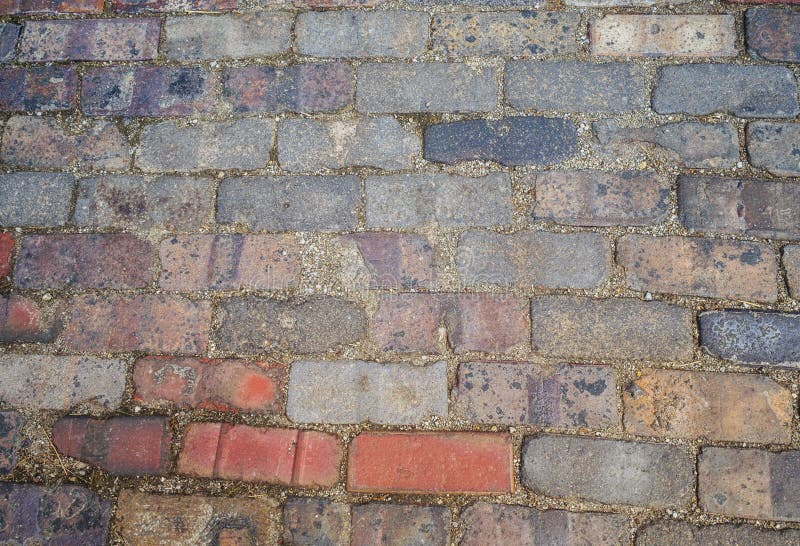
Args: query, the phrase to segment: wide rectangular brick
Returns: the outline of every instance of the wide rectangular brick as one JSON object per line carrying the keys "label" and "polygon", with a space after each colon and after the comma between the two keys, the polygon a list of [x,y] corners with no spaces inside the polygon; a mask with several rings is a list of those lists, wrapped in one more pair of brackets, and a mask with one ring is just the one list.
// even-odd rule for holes
{"label": "wide rectangular brick", "polygon": [[350,505],[322,498],[304,497],[290,497],[284,505],[283,513],[284,543],[308,546],[320,544],[327,544],[333,546],[350,546]]}
{"label": "wide rectangular brick", "polygon": [[348,462],[347,489],[352,492],[397,493],[504,493],[513,491],[512,443],[510,435],[503,433],[442,432],[429,433],[363,432],[351,441]]}
{"label": "wide rectangular brick", "polygon": [[191,423],[186,427],[177,466],[177,473],[200,477],[251,482],[261,482],[304,487],[330,487],[339,480],[339,466],[343,456],[343,447],[336,436],[322,432],[272,428],[260,428],[244,425],[232,425],[221,423]]}
{"label": "wide rectangular brick", "polygon": [[796,63],[800,63],[800,13],[785,9],[756,8],[747,10],[745,17],[746,39],[749,54],[754,57],[769,60]]}
{"label": "wide rectangular brick", "polygon": [[216,221],[223,224],[241,224],[253,230],[280,231],[344,231],[356,228],[361,197],[361,182],[356,176],[292,176],[288,177],[253,177],[229,178],[222,181],[218,191]]}
{"label": "wide rectangular brick", "polygon": [[783,247],[782,257],[782,261],[786,274],[787,282],[790,294],[795,299],[800,299],[800,245],[792,245]]}
{"label": "wide rectangular brick", "polygon": [[699,313],[700,344],[707,352],[716,357],[746,364],[786,367],[797,367],[800,363],[800,314],[750,311],[731,309]]}
{"label": "wide rectangular brick", "polygon": [[429,27],[429,15],[423,12],[384,10],[376,11],[311,11],[302,13],[298,16],[295,29],[296,40],[295,49],[299,54],[320,57],[383,57],[410,58],[424,53],[427,46]]}
{"label": "wide rectangular brick", "polygon": [[5,63],[12,62],[16,54],[16,45],[19,34],[20,34],[21,26],[10,22],[0,23],[0,63]]}
{"label": "wide rectangular brick", "polygon": [[160,33],[161,21],[157,18],[121,19],[96,19],[50,20],[26,21],[19,46],[19,60],[32,62],[73,60],[74,61],[129,61],[150,60],[156,58]]}
{"label": "wide rectangular brick", "polygon": [[78,76],[71,67],[55,66],[53,67],[17,67],[0,69],[0,86],[4,91],[0,98],[0,111],[12,112],[17,111],[33,112],[67,110],[74,108],[76,104]]}
{"label": "wide rectangular brick", "polygon": [[112,5],[113,9],[118,12],[136,13],[149,12],[197,11],[202,12],[225,11],[236,9],[240,0],[113,0]]}
{"label": "wide rectangular brick", "polygon": [[646,302],[630,298],[608,300],[566,296],[540,296],[532,298],[531,313],[533,350],[548,356],[568,358],[597,358],[663,360],[688,360],[693,355],[692,312],[688,309],[659,302]]}
{"label": "wide rectangular brick", "polygon": [[355,288],[369,289],[374,288],[400,288],[404,289],[435,288],[437,284],[436,253],[427,238],[419,235],[388,232],[361,232],[341,236],[336,241],[341,253],[341,267],[340,278],[345,285]]}
{"label": "wide rectangular brick", "polygon": [[633,434],[675,438],[699,438],[721,441],[768,443],[789,443],[791,439],[793,404],[791,391],[769,378],[761,375],[648,369],[623,389],[624,421],[625,430]]}
{"label": "wide rectangular brick", "polygon": [[0,295],[0,343],[48,343],[54,341],[61,331],[63,326],[62,316],[63,312],[63,304],[58,301],[41,304],[24,296],[14,295]]}
{"label": "wide rectangular brick", "polygon": [[0,14],[23,14],[46,13],[58,14],[67,13],[102,13],[104,6],[104,0],[71,0],[67,1],[61,0],[3,0],[0,4]]}
{"label": "wide rectangular brick", "polygon": [[71,351],[108,351],[112,352],[143,351],[162,353],[194,354],[206,351],[211,315],[210,303],[206,301],[192,301],[182,298],[156,294],[138,295],[82,295],[74,297],[71,303],[69,322],[65,332],[65,346]]}
{"label": "wide rectangular brick", "polygon": [[23,414],[15,411],[0,411],[0,476],[4,476],[10,474],[14,469],[18,460],[18,453],[23,441],[23,428],[27,421]]}
{"label": "wide rectangular brick", "polygon": [[8,354],[0,356],[1,379],[0,384],[0,401],[11,406],[41,410],[54,410],[75,412],[98,411],[114,411],[121,406],[125,390],[127,367],[125,361],[81,356],[23,355]]}
{"label": "wide rectangular brick", "polygon": [[29,226],[56,227],[64,225],[68,219],[74,184],[74,177],[70,174],[30,172],[17,172],[13,173],[0,174],[0,225],[25,227]]}
{"label": "wide rectangular brick", "polygon": [[800,155],[796,150],[800,149],[800,123],[751,122],[747,127],[747,149],[750,162],[754,167],[764,169],[775,176],[800,176]]}
{"label": "wide rectangular brick", "polygon": [[447,418],[448,396],[446,363],[442,361],[424,366],[418,366],[407,363],[383,363],[359,361],[300,361],[292,363],[289,378],[287,408],[287,416],[295,422],[358,423],[365,421],[382,424],[417,424],[433,416]]}
{"label": "wide rectangular brick", "polygon": [[747,524],[737,524],[719,523],[712,525],[694,525],[684,521],[657,520],[644,526],[637,531],[636,546],[684,546],[688,544],[712,544],[716,545],[731,544],[759,544],[775,546],[791,546],[800,542],[800,530],[794,529],[788,529],[778,530],[770,528],[763,528]]}
{"label": "wide rectangular brick", "polygon": [[0,235],[0,277],[7,277],[11,272],[13,256],[15,245],[14,235],[9,232],[2,232]]}
{"label": "wide rectangular brick", "polygon": [[401,543],[406,544],[423,544],[427,546],[447,546],[451,522],[451,512],[447,506],[426,506],[377,503],[353,505],[352,528],[353,532],[351,546],[368,546],[379,544]]}
{"label": "wide rectangular brick", "polygon": [[617,261],[625,271],[627,285],[636,290],[751,301],[776,301],[778,297],[777,276],[778,271],[777,258],[771,247],[765,244],[741,241],[676,236],[656,237],[646,235],[630,234],[622,237],[617,243]]}

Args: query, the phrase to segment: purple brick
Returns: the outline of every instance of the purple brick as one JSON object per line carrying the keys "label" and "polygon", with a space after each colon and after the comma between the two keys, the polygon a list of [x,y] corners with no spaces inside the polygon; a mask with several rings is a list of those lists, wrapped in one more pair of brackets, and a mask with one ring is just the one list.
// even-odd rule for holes
{"label": "purple brick", "polygon": [[16,464],[17,460],[18,451],[21,441],[21,429],[25,424],[26,420],[22,414],[12,411],[0,412],[0,476],[11,472]]}
{"label": "purple brick", "polygon": [[61,66],[48,67],[25,68],[19,67],[0,69],[0,88],[3,92],[0,96],[0,111],[25,111],[29,112],[67,110],[75,106],[77,91],[77,76],[73,69]]}
{"label": "purple brick", "polygon": [[113,0],[113,7],[115,11],[129,13],[154,12],[175,12],[179,11],[191,12],[195,11],[202,12],[225,11],[236,9],[238,6],[238,0]]}
{"label": "purple brick", "polygon": [[15,54],[15,48],[21,27],[18,25],[11,23],[0,23],[0,63],[11,62]]}

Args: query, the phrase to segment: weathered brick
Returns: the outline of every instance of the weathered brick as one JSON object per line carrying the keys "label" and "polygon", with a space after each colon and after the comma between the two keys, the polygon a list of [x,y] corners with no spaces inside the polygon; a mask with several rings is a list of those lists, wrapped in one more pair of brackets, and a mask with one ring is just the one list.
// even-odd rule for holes
{"label": "weathered brick", "polygon": [[14,173],[0,174],[0,226],[31,226],[56,227],[64,225],[68,219],[74,183],[74,178],[71,174],[28,172],[18,172]]}
{"label": "weathered brick", "polygon": [[337,241],[341,248],[342,260],[340,275],[344,284],[358,288],[400,288],[404,289],[435,288],[437,279],[435,253],[428,240],[420,235],[389,232],[366,232],[340,236]]}
{"label": "weathered brick", "polygon": [[347,489],[352,492],[405,493],[500,493],[513,491],[512,443],[510,435],[506,433],[438,432],[431,433],[364,432],[355,437],[350,444],[348,464]]}
{"label": "weathered brick", "polygon": [[745,16],[746,38],[749,54],[755,57],[768,60],[798,63],[800,62],[800,13],[784,9],[754,8],[747,11]]}
{"label": "weathered brick", "polygon": [[629,14],[619,15],[610,14],[592,22],[590,28],[591,52],[596,55],[625,56],[731,57],[737,56],[735,19],[733,15],[633,15]]}
{"label": "weathered brick", "polygon": [[320,353],[360,341],[366,334],[366,317],[364,311],[354,303],[346,300],[324,296],[313,296],[306,299],[294,298],[282,301],[253,297],[239,297],[227,299],[220,304],[217,317],[219,325],[214,334],[215,343],[219,349],[252,354],[268,351],[284,351],[296,353]]}
{"label": "weathered brick", "polygon": [[446,362],[442,361],[424,366],[418,366],[407,363],[383,363],[359,361],[299,361],[292,364],[289,379],[287,407],[287,416],[297,422],[355,423],[368,422],[384,424],[416,424],[433,416],[446,418],[448,401]]}
{"label": "weathered brick", "polygon": [[662,114],[683,113],[694,115],[704,115],[716,112],[730,112],[740,117],[767,117],[772,118],[793,117],[799,112],[797,94],[797,82],[793,73],[788,68],[780,66],[750,66],[727,64],[690,64],[662,67],[653,95],[652,104],[655,111]]}
{"label": "weathered brick", "polygon": [[206,301],[192,301],[182,298],[156,294],[138,295],[80,295],[72,299],[69,323],[65,332],[65,344],[68,350],[79,351],[109,351],[113,352],[140,351],[193,354],[204,352],[207,344],[211,315],[210,303]]}
{"label": "weathered brick", "polygon": [[47,168],[76,168],[114,170],[123,170],[129,167],[131,152],[126,138],[112,122],[99,121],[86,124],[80,133],[73,133],[66,127],[53,118],[14,116],[5,125],[0,153],[0,158],[7,163],[24,167]]}
{"label": "weathered brick", "polygon": [[627,112],[645,107],[644,70],[639,66],[627,63],[596,63],[567,61],[557,62],[541,62],[511,61],[506,64],[505,79],[506,102],[513,108],[573,112],[587,112],[608,113]]}
{"label": "weathered brick", "polygon": [[283,510],[284,538],[285,543],[300,546],[315,546],[319,545],[338,546],[350,546],[350,505],[331,501],[323,498],[292,497],[287,500]]}
{"label": "weathered brick", "polygon": [[253,12],[242,14],[229,14],[217,16],[203,16],[167,17],[165,28],[166,37],[163,53],[166,58],[177,60],[210,60],[226,58],[236,59],[277,55],[289,50],[293,17],[291,13]]}
{"label": "weathered brick", "polygon": [[430,125],[425,130],[424,158],[430,161],[452,164],[462,161],[475,160],[494,161],[503,165],[536,165],[557,164],[577,153],[577,132],[573,123],[567,119],[536,117],[511,117],[500,120],[470,120]]}
{"label": "weathered brick", "polygon": [[64,60],[87,61],[131,61],[156,59],[157,53],[161,22],[159,18],[140,18],[136,19],[87,19],[26,21],[19,48],[19,61],[60,61]]}
{"label": "weathered brick", "polygon": [[766,443],[790,443],[793,406],[791,392],[769,378],[760,375],[649,369],[644,371],[641,376],[629,384],[623,391],[624,417],[625,430],[633,434],[677,438],[705,438],[709,440]]}
{"label": "weathered brick", "polygon": [[138,13],[147,11],[152,12],[195,11],[203,12],[224,11],[232,10],[238,7],[238,0],[113,0],[113,9],[119,12]]}
{"label": "weathered brick", "polygon": [[13,234],[9,232],[2,232],[0,235],[0,277],[6,277],[11,273],[13,254],[15,246],[15,242]]}
{"label": "weathered brick", "polygon": [[700,342],[702,347],[712,355],[724,359],[749,364],[795,367],[800,363],[800,314],[750,311],[730,309],[699,313]]}
{"label": "weathered brick", "polygon": [[786,272],[787,282],[789,290],[793,298],[800,299],[800,245],[793,245],[783,247],[783,257],[782,257],[784,268]]}
{"label": "weathered brick", "polygon": [[9,22],[0,23],[0,63],[4,63],[11,62],[16,54],[15,49],[17,40],[20,32],[21,26]]}
{"label": "weathered brick", "polygon": [[170,463],[170,447],[171,435],[166,417],[140,417],[118,416],[103,420],[70,416],[62,418],[54,424],[52,435],[53,444],[63,454],[101,468],[113,475],[129,476],[140,475],[161,475],[166,473]]}
{"label": "weathered brick", "polygon": [[800,530],[790,529],[783,530],[767,529],[745,524],[735,524],[695,525],[682,521],[657,520],[644,526],[637,533],[636,546],[684,546],[688,544],[722,545],[727,544],[759,544],[775,546],[790,546],[800,542]]}
{"label": "weathered brick", "polygon": [[755,167],[764,169],[776,176],[800,176],[800,154],[796,151],[800,149],[800,123],[786,123],[752,122],[747,125],[747,148],[751,165]]}
{"label": "weathered brick", "polygon": [[14,283],[23,288],[39,289],[48,288],[145,288],[152,280],[153,249],[150,243],[128,234],[48,234],[44,235],[27,235],[22,239],[14,272]]}
{"label": "weathered brick", "polygon": [[475,230],[462,233],[458,242],[456,262],[462,282],[467,286],[492,285],[547,288],[593,288],[604,282],[610,273],[611,255],[609,242],[602,235],[594,233],[553,233],[534,231],[521,231],[511,234]]}
{"label": "weathered brick", "polygon": [[310,119],[284,119],[279,123],[277,146],[279,163],[288,171],[313,171],[321,169],[338,169],[351,166],[366,166],[389,170],[409,169],[420,151],[419,139],[413,131],[404,127],[393,117],[384,116],[341,121],[325,121]]}
{"label": "weathered brick", "polygon": [[368,227],[395,228],[414,228],[432,224],[447,227],[490,226],[511,224],[512,218],[510,177],[505,173],[492,173],[482,177],[473,178],[443,173],[405,174],[379,177],[373,176],[366,178],[366,219]]}
{"label": "weathered brick", "polygon": [[61,0],[3,0],[0,4],[0,14],[19,14],[52,13],[58,14],[65,13],[102,13],[104,5],[103,0],[71,0],[67,1]]}
{"label": "weathered brick", "polygon": [[249,362],[241,360],[215,360],[191,358],[147,357],[136,360],[132,377],[135,388],[134,399],[148,407],[169,405],[179,408],[213,409],[219,411],[238,411],[269,414],[281,412],[283,401],[283,387],[286,382],[286,369],[281,363]]}
{"label": "weathered brick", "polygon": [[676,5],[689,3],[694,0],[564,0],[567,5],[583,7],[614,7],[645,6],[649,7],[667,5]]}
{"label": "weathered brick", "polygon": [[636,290],[741,300],[774,302],[778,299],[777,274],[777,259],[773,250],[767,244],[716,239],[675,236],[656,237],[636,234],[628,234],[619,239],[617,246],[617,261],[623,267],[627,285]]}
{"label": "weathered brick", "polygon": [[342,231],[354,229],[357,225],[361,194],[361,182],[356,176],[294,176],[290,177],[261,177],[229,178],[222,181],[218,191],[216,221],[225,224],[242,224],[253,230],[282,231]]}
{"label": "weathered brick", "polygon": [[230,105],[234,113],[269,112],[329,112],[338,110],[353,103],[353,71],[349,66],[341,63],[305,63],[283,67],[261,66],[235,67],[225,68],[222,77],[222,96]]}
{"label": "weathered brick", "polygon": [[685,360],[691,358],[693,351],[692,312],[688,309],[659,302],[645,302],[634,299],[613,299],[607,300],[566,296],[539,296],[532,299],[531,313],[533,350],[552,357],[576,358],[598,358],[664,360]]}
{"label": "weathered brick", "polygon": [[18,452],[21,446],[23,437],[22,429],[25,425],[27,420],[21,413],[13,411],[4,411],[0,413],[0,477],[12,472],[18,460]]}
{"label": "weathered brick", "polygon": [[51,67],[17,67],[0,69],[0,86],[4,91],[0,98],[0,111],[25,111],[30,112],[68,110],[75,107],[77,94],[77,75],[71,67],[55,66]]}
{"label": "weathered brick", "polygon": [[437,353],[443,352],[443,346],[446,336],[441,326],[445,316],[446,307],[442,296],[422,293],[411,293],[407,294],[387,294],[381,295],[377,309],[371,318],[370,333],[382,351]]}
{"label": "weathered brick", "polygon": [[383,57],[410,58],[424,53],[427,45],[429,26],[429,15],[423,12],[383,10],[376,11],[311,11],[302,13],[298,16],[296,24],[296,49],[299,54],[321,57]]}
{"label": "weathered brick", "polygon": [[450,509],[445,506],[423,506],[377,503],[354,505],[352,521],[353,533],[351,546],[371,546],[377,544],[422,544],[432,546],[447,546],[451,519]]}
{"label": "weathered brick", "polygon": [[23,296],[15,295],[1,295],[0,300],[0,343],[30,342],[37,343],[48,343],[55,340],[63,326],[61,316],[63,309],[62,305],[58,302],[46,304],[40,304]]}
{"label": "weathered brick", "polygon": [[684,506],[694,497],[694,463],[683,447],[664,444],[643,443],[572,436],[541,435],[526,438],[523,444],[521,479],[523,484],[540,494],[551,496],[576,498],[611,504],[636,504],[661,508]]}
{"label": "weathered brick", "polygon": [[135,161],[136,166],[146,172],[179,171],[202,171],[208,169],[255,169],[264,167],[269,159],[271,143],[275,128],[274,121],[266,119],[245,118],[231,121],[213,122],[201,122],[187,126],[179,126],[175,121],[166,121],[145,126],[141,135]]}
{"label": "weathered brick", "polygon": [[793,4],[800,3],[800,0],[726,0],[726,2],[734,3],[747,4]]}
{"label": "weathered brick", "polygon": [[322,432],[272,428],[260,428],[244,425],[232,425],[221,423],[191,423],[186,428],[177,467],[179,473],[193,476],[252,482],[262,482],[305,487],[330,487],[338,481],[339,467],[343,454],[343,447],[336,436]]}

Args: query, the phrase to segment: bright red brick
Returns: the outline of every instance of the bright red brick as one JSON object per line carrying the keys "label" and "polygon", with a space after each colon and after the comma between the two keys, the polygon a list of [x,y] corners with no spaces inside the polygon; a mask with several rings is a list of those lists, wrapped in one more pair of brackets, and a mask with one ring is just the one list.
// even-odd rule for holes
{"label": "bright red brick", "polygon": [[24,297],[15,295],[0,296],[0,342],[6,343],[21,342],[38,342],[45,343],[53,341],[61,330],[63,324],[61,318],[62,306],[58,302],[46,306]]}
{"label": "bright red brick", "polygon": [[13,234],[9,232],[2,232],[0,235],[0,277],[8,276],[11,270],[11,264],[15,243]]}
{"label": "bright red brick", "polygon": [[0,14],[43,13],[102,13],[104,5],[104,0],[0,0]]}
{"label": "bright red brick", "polygon": [[202,12],[235,10],[238,6],[238,0],[113,0],[113,10],[120,12],[128,12],[135,13],[147,11],[158,12],[183,11],[198,11]]}
{"label": "bright red brick", "polygon": [[15,67],[0,70],[0,86],[4,91],[0,96],[0,111],[24,111],[29,112],[67,110],[73,108],[76,102],[78,76],[71,67],[53,66],[55,67],[35,67],[31,68]]}

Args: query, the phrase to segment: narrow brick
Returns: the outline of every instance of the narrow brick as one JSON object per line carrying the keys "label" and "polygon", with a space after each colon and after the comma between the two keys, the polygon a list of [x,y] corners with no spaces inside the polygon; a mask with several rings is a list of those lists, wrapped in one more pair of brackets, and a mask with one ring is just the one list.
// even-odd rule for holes
{"label": "narrow brick", "polygon": [[21,26],[10,22],[0,23],[0,64],[12,62],[16,54],[15,48],[19,34],[20,34]]}
{"label": "narrow brick", "polygon": [[334,502],[324,498],[290,497],[284,505],[283,513],[284,541],[288,544],[300,546],[314,546],[322,544],[332,546],[350,546],[350,506],[344,503]]}
{"label": "narrow brick", "polygon": [[634,299],[616,299],[606,300],[566,296],[539,296],[532,299],[531,313],[533,350],[551,357],[574,358],[597,358],[663,360],[686,360],[691,358],[693,351],[692,312],[688,309],[659,302],[645,302]]}
{"label": "narrow brick", "polygon": [[4,0],[0,5],[0,14],[36,14],[40,13],[47,14],[78,13],[102,13],[104,6],[103,0],[72,0],[68,1],[58,0]]}
{"label": "narrow brick", "polygon": [[774,302],[778,299],[777,278],[777,259],[773,250],[766,244],[739,241],[675,236],[657,237],[634,234],[622,236],[617,245],[617,261],[624,268],[627,285],[636,290],[741,300]]}
{"label": "narrow brick", "polygon": [[746,364],[786,367],[796,367],[800,362],[800,314],[750,311],[730,309],[726,310],[702,312],[699,316],[700,343],[705,350],[716,357]]}
{"label": "narrow brick", "polygon": [[4,476],[11,473],[15,468],[18,458],[18,452],[23,442],[23,428],[28,420],[20,413],[15,411],[2,411],[0,414],[0,476]]}
{"label": "narrow brick", "polygon": [[238,7],[239,0],[113,0],[113,9],[118,12],[134,13],[149,12],[165,12],[188,11],[208,12],[233,10]]}
{"label": "narrow brick", "polygon": [[793,245],[783,247],[783,263],[786,273],[788,288],[793,298],[800,299],[800,245]]}
{"label": "narrow brick", "polygon": [[294,176],[290,177],[261,177],[229,178],[222,181],[218,191],[216,221],[225,224],[242,224],[250,229],[272,231],[346,231],[356,228],[361,197],[361,182],[356,176]]}
{"label": "narrow brick", "polygon": [[6,277],[11,273],[13,255],[15,246],[15,242],[13,234],[9,232],[2,232],[0,235],[0,277]]}
{"label": "narrow brick", "polygon": [[25,227],[30,226],[53,227],[63,226],[68,219],[74,183],[74,178],[71,174],[26,172],[0,174],[0,225]]}
{"label": "narrow brick", "polygon": [[369,546],[377,544],[423,544],[431,546],[446,546],[448,542],[449,530],[451,523],[450,509],[445,506],[423,506],[377,503],[354,505],[352,521],[353,533],[351,546]]}
{"label": "narrow brick", "polygon": [[286,369],[281,363],[249,362],[241,360],[214,360],[193,358],[147,357],[137,360],[134,366],[133,379],[135,388],[134,399],[147,407],[159,407],[167,405],[181,409],[210,409],[218,411],[227,411],[272,414],[281,412],[283,403],[282,391],[286,381]]}
{"label": "narrow brick", "polygon": [[787,123],[753,122],[747,125],[747,148],[750,162],[754,167],[764,169],[775,176],[800,176],[800,155],[797,151],[800,147],[800,123]]}
{"label": "narrow brick", "polygon": [[397,493],[504,493],[513,491],[512,444],[510,435],[503,433],[438,432],[428,433],[364,432],[355,437],[350,444],[348,464],[347,489],[352,492]]}
{"label": "narrow brick", "polygon": [[745,17],[746,39],[749,54],[754,57],[768,60],[795,63],[800,63],[800,13],[785,9],[756,8],[747,10]]}
{"label": "narrow brick", "polygon": [[389,232],[367,232],[344,235],[338,238],[337,242],[341,248],[341,278],[343,283],[351,287],[368,289],[377,288],[399,288],[404,289],[435,288],[437,284],[436,259],[434,251],[427,238],[418,235]]}
{"label": "narrow brick", "polygon": [[131,296],[121,295],[79,295],[72,299],[69,322],[65,334],[65,345],[69,351],[108,351],[113,352],[140,351],[187,354],[200,353],[206,351],[211,315],[210,303],[206,301],[192,301],[177,297],[144,294]]}
{"label": "narrow brick", "polygon": [[410,58],[424,53],[427,46],[429,27],[429,15],[423,12],[384,10],[376,11],[311,11],[302,13],[298,16],[296,24],[296,49],[299,54],[320,57],[342,57],[346,58],[379,57]]}
{"label": "narrow brick", "polygon": [[34,112],[69,110],[75,107],[77,94],[77,75],[71,67],[54,66],[52,67],[17,67],[0,69],[0,88],[4,88],[4,93],[0,97],[0,111],[13,112],[17,111]]}
{"label": "narrow brick", "polygon": [[715,545],[732,544],[768,544],[774,546],[791,546],[800,542],[800,530],[793,529],[777,530],[769,528],[767,529],[746,524],[730,524],[726,523],[710,525],[695,525],[682,521],[657,520],[644,526],[637,533],[636,546],[683,546],[687,544],[711,544]]}
{"label": "narrow brick", "polygon": [[40,343],[48,343],[54,341],[61,331],[63,326],[62,316],[63,306],[59,301],[42,304],[23,296],[15,295],[1,295],[0,300],[0,343],[17,343],[21,342]]}

